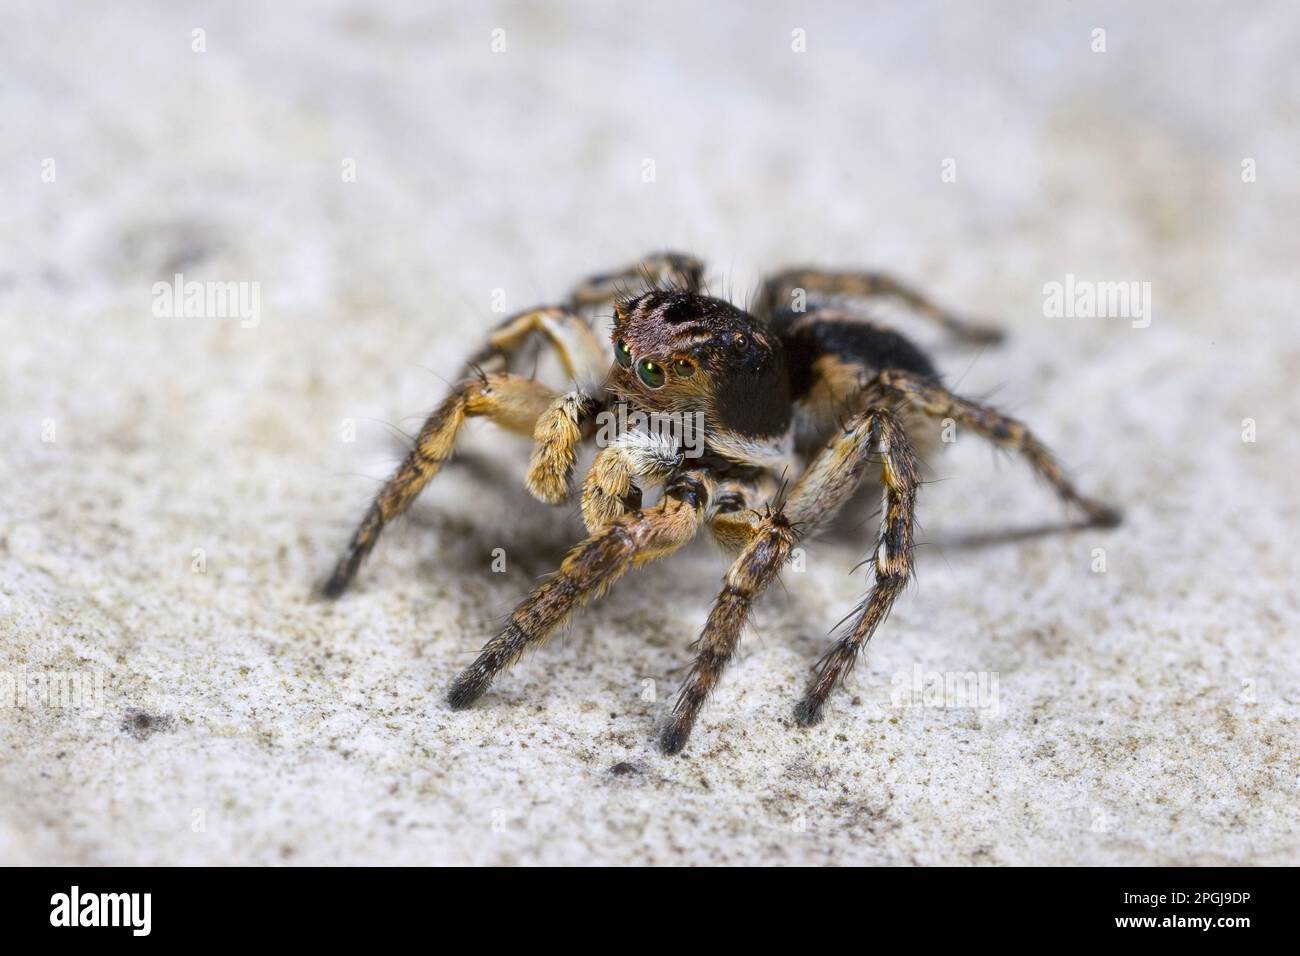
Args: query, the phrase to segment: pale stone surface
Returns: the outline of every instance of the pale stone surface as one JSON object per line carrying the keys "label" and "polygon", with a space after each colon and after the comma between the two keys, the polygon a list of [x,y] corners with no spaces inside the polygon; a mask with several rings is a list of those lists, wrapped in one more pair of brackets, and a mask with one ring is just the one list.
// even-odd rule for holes
{"label": "pale stone surface", "polygon": [[[24,863],[736,863],[1283,863],[1297,860],[1297,440],[1300,24],[1288,4],[1239,5],[901,5],[855,14],[849,5],[714,9],[656,4],[618,16],[592,8],[329,4],[233,4],[112,9],[30,4],[0,12],[0,179],[0,665],[12,691],[0,729],[0,860]],[[461,464],[441,476],[337,605],[310,596],[399,450],[391,425],[412,432],[489,322],[495,288],[510,309],[559,296],[578,274],[674,246],[708,257],[715,286],[744,297],[765,267],[802,262],[887,267],[1014,330],[1006,348],[937,351],[949,379],[1033,422],[1092,491],[1127,507],[1121,531],[1016,536],[1062,516],[1047,491],[967,435],[929,459],[918,576],[821,728],[796,731],[789,710],[833,623],[862,596],[871,507],[807,550],[806,567],[771,594],[683,758],[661,758],[651,744],[725,565],[708,542],[635,576],[501,680],[475,711],[452,715],[440,700],[447,681],[580,530],[573,509],[545,510],[521,491],[526,445],[476,428]],[[1152,282],[1153,321],[1043,317],[1043,284],[1066,277]],[[260,322],[154,316],[152,284],[177,272],[193,280],[260,282]],[[915,671],[996,677],[997,711],[893,704],[891,686]],[[85,680],[65,705],[42,690],[59,674]],[[507,573],[490,573],[492,549],[505,548]]]}

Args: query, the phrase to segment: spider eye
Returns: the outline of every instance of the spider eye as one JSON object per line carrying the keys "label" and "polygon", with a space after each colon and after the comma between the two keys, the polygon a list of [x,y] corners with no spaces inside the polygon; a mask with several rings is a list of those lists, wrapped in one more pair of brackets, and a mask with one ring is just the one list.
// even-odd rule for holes
{"label": "spider eye", "polygon": [[661,388],[665,383],[666,377],[664,369],[661,365],[650,360],[642,360],[637,366],[637,375],[646,386],[653,389]]}
{"label": "spider eye", "polygon": [[630,349],[624,340],[619,340],[616,344],[614,349],[616,361],[625,368],[630,367],[632,358]]}
{"label": "spider eye", "polygon": [[674,360],[673,367],[674,372],[679,376],[684,378],[693,376],[695,372],[695,366],[690,362],[682,359]]}

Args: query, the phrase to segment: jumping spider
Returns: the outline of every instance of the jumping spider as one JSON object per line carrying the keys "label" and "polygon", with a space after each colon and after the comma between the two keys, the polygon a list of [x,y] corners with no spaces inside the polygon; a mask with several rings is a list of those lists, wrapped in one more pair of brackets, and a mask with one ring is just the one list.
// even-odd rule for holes
{"label": "jumping spider", "polygon": [[[819,722],[826,703],[911,577],[918,461],[905,425],[926,418],[953,420],[997,445],[1019,453],[1091,525],[1114,526],[1119,512],[1078,492],[1046,447],[1019,422],[946,390],[927,354],[902,335],[864,317],[862,299],[891,296],[967,343],[997,342],[1000,333],[956,317],[896,280],[880,274],[792,269],[767,279],[751,314],[701,291],[703,265],[689,256],[661,252],[617,273],[593,277],[578,286],[567,304],[527,310],[497,325],[461,381],[425,422],[412,451],[379,493],[323,589],[332,598],[344,592],[385,525],[401,515],[449,457],[465,419],[479,415],[535,441],[526,480],[528,492],[549,505],[567,501],[578,447],[594,435],[597,416],[619,403],[643,413],[702,415],[705,426],[703,453],[689,458],[677,442],[639,430],[627,431],[600,449],[582,485],[581,510],[589,535],[570,552],[557,571],[519,604],[502,630],[452,683],[446,699],[454,710],[468,707],[486,691],[492,679],[632,568],[670,554],[707,527],[735,557],[698,640],[696,658],[660,738],[662,750],[673,755],[684,747],[703,703],[735,651],[755,599],[775,580],[796,544],[826,525],[857,488],[871,464],[880,465],[883,501],[871,588],[819,665],[793,715],[804,727]],[[537,342],[555,349],[573,385],[563,395],[508,368]],[[612,363],[591,326],[595,310],[613,304]],[[787,492],[779,489],[789,465],[806,462]],[[662,485],[660,501],[643,508],[642,489]]]}

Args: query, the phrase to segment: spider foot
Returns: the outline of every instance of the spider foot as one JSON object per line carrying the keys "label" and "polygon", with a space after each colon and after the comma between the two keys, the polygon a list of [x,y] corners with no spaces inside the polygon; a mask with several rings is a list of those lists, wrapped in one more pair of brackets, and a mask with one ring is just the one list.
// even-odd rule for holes
{"label": "spider foot", "polygon": [[353,575],[353,569],[349,568],[345,562],[340,562],[326,582],[321,586],[321,594],[328,599],[337,599],[346,591],[351,582]]}
{"label": "spider foot", "polygon": [[360,566],[372,549],[384,524],[382,507],[377,503],[372,505],[354,535],[347,549],[339,560],[330,576],[321,589],[322,596],[331,599],[338,598],[347,590],[357,573]]}
{"label": "spider foot", "polygon": [[675,720],[664,727],[659,742],[662,753],[669,756],[678,754],[683,750],[689,739],[692,729],[690,724]]}
{"label": "spider foot", "polygon": [[1118,508],[1093,501],[1089,501],[1084,504],[1084,510],[1089,520],[1089,524],[1095,527],[1106,528],[1113,528],[1119,526],[1123,521],[1123,511]]}
{"label": "spider foot", "polygon": [[448,690],[446,697],[447,703],[452,710],[465,710],[486,692],[491,680],[491,675],[473,664],[456,677]]}
{"label": "spider foot", "polygon": [[823,717],[824,700],[810,696],[802,699],[797,703],[794,712],[796,722],[802,727],[811,727],[820,723]]}

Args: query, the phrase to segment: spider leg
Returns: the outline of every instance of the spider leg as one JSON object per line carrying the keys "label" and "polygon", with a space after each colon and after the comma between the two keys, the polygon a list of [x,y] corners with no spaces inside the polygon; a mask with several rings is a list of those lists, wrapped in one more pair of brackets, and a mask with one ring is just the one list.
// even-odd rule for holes
{"label": "spider leg", "polygon": [[581,504],[583,519],[588,531],[593,534],[607,527],[626,514],[640,508],[642,491],[637,481],[659,484],[683,464],[684,458],[681,450],[670,438],[651,432],[625,431],[606,444],[597,455],[584,481]]}
{"label": "spider leg", "polygon": [[560,504],[568,499],[572,474],[579,446],[583,441],[585,430],[595,419],[601,405],[600,401],[578,386],[570,392],[557,396],[537,420],[533,434],[535,444],[525,482],[528,491],[536,498],[548,504]]}
{"label": "spider leg", "polygon": [[645,288],[669,288],[698,293],[703,279],[704,265],[700,260],[685,254],[672,252],[652,253],[630,266],[612,272],[590,276],[576,286],[571,295],[571,304],[574,309],[599,307],[637,290]]}
{"label": "spider leg", "polygon": [[833,484],[841,490],[831,497],[851,494],[853,485],[836,479],[841,468],[860,473],[859,463],[878,446],[882,462],[883,508],[874,563],[874,582],[866,598],[857,610],[856,618],[820,663],[814,680],[794,711],[798,723],[807,727],[819,722],[826,699],[852,668],[861,648],[872,636],[911,577],[915,502],[918,484],[918,464],[910,442],[899,421],[889,412],[877,408],[855,419],[856,427],[836,438],[826,450],[834,462],[818,476],[809,469],[807,492],[796,505],[793,496],[789,510],[794,514],[811,514],[825,497],[822,485]]}
{"label": "spider leg", "polygon": [[781,511],[769,509],[761,518],[749,512],[750,522],[733,518],[723,538],[725,543],[747,527],[748,541],[725,575],[725,583],[712,608],[700,636],[692,646],[698,651],[692,667],[680,690],[670,718],[661,734],[660,745],[663,752],[670,755],[680,752],[686,744],[702,706],[734,654],[754,601],[777,576],[788,559],[796,537],[795,531]]}
{"label": "spider leg", "polygon": [[766,516],[751,508],[750,502],[774,500],[781,489],[776,477],[767,471],[756,469],[754,473],[738,478],[724,479],[718,482],[707,521],[715,540],[729,553],[737,555],[751,542],[757,526]]}
{"label": "spider leg", "polygon": [[997,445],[1021,454],[1038,474],[1050,483],[1060,498],[1083,513],[1091,525],[1114,528],[1123,518],[1118,509],[1082,495],[1074,486],[1051,451],[1021,423],[987,406],[956,396],[931,379],[902,370],[888,369],[879,374],[876,381],[885,392],[903,398],[924,413],[935,418],[949,417]]}
{"label": "spider leg", "polygon": [[467,361],[466,373],[506,371],[528,346],[541,336],[555,349],[563,365],[566,375],[587,390],[596,390],[609,368],[610,358],[608,349],[583,318],[565,307],[545,306],[518,313],[499,323],[489,334],[487,343]]}
{"label": "spider leg", "polygon": [[[891,549],[904,553],[910,570],[911,508],[915,493],[915,460],[900,424],[887,410],[871,409],[853,416],[841,431],[822,449],[792,489],[783,508],[761,514],[744,508],[743,488],[720,485],[710,523],[715,535],[726,545],[743,542],[740,553],[726,573],[724,586],[694,647],[698,648],[697,658],[680,691],[671,716],[659,739],[662,751],[674,755],[685,746],[702,705],[734,653],[754,601],[777,578],[797,539],[805,538],[827,523],[856,490],[878,447],[897,449],[884,459],[886,488],[892,477],[897,487],[908,487],[905,527],[882,523],[882,541],[887,530]],[[891,603],[895,595],[881,587],[879,579],[871,597]],[[900,471],[911,478],[897,477]]]}
{"label": "spider leg", "polygon": [[1005,334],[998,328],[969,320],[942,307],[909,285],[887,274],[865,271],[828,271],[806,268],[794,268],[777,273],[765,281],[760,305],[764,315],[771,316],[781,309],[790,307],[794,290],[802,289],[809,298],[843,298],[862,299],[876,297],[889,297],[899,300],[916,313],[937,323],[957,339],[973,344],[991,344],[1000,342]]}
{"label": "spider leg", "polygon": [[322,590],[326,597],[338,597],[349,585],[362,562],[374,546],[384,526],[402,514],[451,455],[457,435],[468,417],[484,416],[504,429],[520,434],[531,435],[538,420],[552,403],[555,392],[537,381],[506,373],[491,373],[461,381],[428,418],[421,430],[410,453],[381,489]]}
{"label": "spider leg", "polygon": [[586,538],[570,552],[555,575],[532,592],[514,611],[504,629],[485,644],[477,659],[454,680],[446,697],[452,709],[465,709],[484,693],[495,676],[515,662],[527,648],[542,641],[588,601],[603,594],[608,587],[628,570],[669,554],[691,540],[700,525],[709,495],[706,477],[699,472],[683,472],[674,476],[665,487],[663,500],[653,508],[634,511],[603,530]]}

